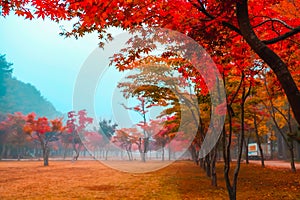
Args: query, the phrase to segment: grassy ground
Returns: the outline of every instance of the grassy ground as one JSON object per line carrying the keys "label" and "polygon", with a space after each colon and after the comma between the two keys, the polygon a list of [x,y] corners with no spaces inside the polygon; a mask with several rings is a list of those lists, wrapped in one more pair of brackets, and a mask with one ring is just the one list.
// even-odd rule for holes
{"label": "grassy ground", "polygon": [[[163,169],[154,172],[143,174],[136,174],[121,172],[109,168],[97,161],[78,161],[75,163],[68,161],[50,161],[50,166],[44,168],[41,161],[2,161],[0,164],[0,199],[194,199],[228,199],[222,172],[223,168],[222,163],[218,164],[218,182],[219,186],[217,188],[210,186],[210,181],[199,168],[191,162],[187,161],[178,161]],[[238,193],[238,199],[300,199],[300,173],[292,174],[289,170],[275,169],[263,169],[259,166],[242,164],[241,173],[239,178]]]}

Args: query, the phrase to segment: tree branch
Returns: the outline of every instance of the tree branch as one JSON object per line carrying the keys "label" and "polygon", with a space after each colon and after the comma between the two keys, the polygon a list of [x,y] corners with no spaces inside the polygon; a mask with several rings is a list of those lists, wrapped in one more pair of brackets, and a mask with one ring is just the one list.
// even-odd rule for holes
{"label": "tree branch", "polygon": [[272,18],[267,16],[260,16],[264,18],[268,18],[268,19],[252,27],[255,28],[256,28],[268,22],[273,22],[271,23],[276,22],[277,22],[281,24],[287,28],[291,30],[295,28],[289,25],[285,22],[282,20],[276,18]]}
{"label": "tree branch", "polygon": [[267,45],[269,44],[273,44],[288,38],[300,32],[300,26],[297,27],[290,31],[284,34],[272,39],[268,40],[261,41],[263,42],[263,43]]}
{"label": "tree branch", "polygon": [[[204,21],[206,21],[213,20],[217,18],[206,11],[205,6],[201,0],[198,0],[199,5],[198,5],[192,1],[190,0],[189,1],[190,3],[206,16],[210,19]],[[241,33],[239,29],[237,27],[230,23],[225,21],[222,21],[222,25],[234,31],[240,35],[241,35]]]}

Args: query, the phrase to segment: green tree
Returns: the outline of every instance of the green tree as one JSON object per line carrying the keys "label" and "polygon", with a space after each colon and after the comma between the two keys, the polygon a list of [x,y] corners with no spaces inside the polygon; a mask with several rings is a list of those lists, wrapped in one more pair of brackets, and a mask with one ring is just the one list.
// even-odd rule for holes
{"label": "green tree", "polygon": [[5,56],[5,55],[0,54],[0,97],[4,96],[6,94],[6,90],[7,86],[6,81],[7,78],[11,77],[12,70],[11,65],[12,67],[12,63],[7,62]]}
{"label": "green tree", "polygon": [[110,149],[110,143],[117,127],[119,125],[115,123],[114,123],[110,120],[103,119],[99,121],[99,128],[98,132],[102,137],[102,150],[104,150],[105,154],[105,160],[107,160],[108,153]]}

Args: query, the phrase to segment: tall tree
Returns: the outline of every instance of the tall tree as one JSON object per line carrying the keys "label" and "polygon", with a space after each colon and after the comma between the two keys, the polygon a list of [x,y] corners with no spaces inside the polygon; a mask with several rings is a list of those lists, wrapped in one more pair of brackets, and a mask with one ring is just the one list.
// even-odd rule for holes
{"label": "tall tree", "polygon": [[118,125],[110,120],[103,119],[99,121],[99,128],[98,132],[102,137],[103,145],[102,143],[101,147],[105,152],[105,160],[107,160],[108,153],[110,148],[109,149],[110,143],[111,141],[116,129]]}
{"label": "tall tree", "polygon": [[11,65],[12,67],[12,63],[8,63],[6,60],[5,55],[1,55],[0,53],[0,97],[4,96],[6,92],[7,85],[6,83],[6,79],[11,76],[12,70]]}
{"label": "tall tree", "polygon": [[88,125],[92,124],[93,120],[93,118],[87,116],[87,114],[86,110],[81,110],[76,113],[77,112],[73,111],[68,112],[68,115],[67,126],[69,134],[70,132],[68,141],[72,142],[73,153],[74,152],[72,160],[73,161],[77,160],[80,154],[81,149],[83,146],[83,140],[85,139],[85,135],[89,133],[86,129]]}
{"label": "tall tree", "polygon": [[123,105],[125,109],[132,110],[140,114],[143,120],[141,121],[139,125],[142,127],[143,131],[143,137],[140,137],[139,140],[139,149],[141,156],[142,162],[146,162],[146,157],[147,153],[149,150],[149,144],[151,135],[150,134],[148,130],[146,129],[145,128],[147,124],[146,114],[149,110],[148,109],[153,106],[155,105],[153,104],[151,104],[146,98],[142,97],[138,97],[139,104],[134,107],[128,107],[124,105]]}
{"label": "tall tree", "polygon": [[[268,102],[265,102],[264,104],[266,108],[269,112],[272,120],[277,130],[283,138],[290,152],[291,162],[291,170],[296,173],[296,170],[294,158],[294,140],[291,138],[296,137],[298,141],[299,140],[299,136],[293,124],[295,123],[291,113],[291,109],[290,106],[284,97],[285,96],[279,96],[278,92],[276,96],[278,97],[275,100],[273,95],[272,97],[272,92],[270,91],[270,86],[267,82],[267,77],[265,77],[265,82],[266,94],[268,98]],[[274,89],[274,85],[273,87],[272,86],[271,89]]]}

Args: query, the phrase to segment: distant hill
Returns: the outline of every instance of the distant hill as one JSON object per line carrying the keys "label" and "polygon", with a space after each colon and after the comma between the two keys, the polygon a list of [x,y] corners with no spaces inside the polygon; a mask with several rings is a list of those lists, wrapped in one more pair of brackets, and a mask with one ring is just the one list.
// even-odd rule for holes
{"label": "distant hill", "polygon": [[62,113],[58,112],[52,104],[44,98],[38,90],[32,85],[28,83],[27,84],[14,78],[8,78],[6,81],[7,86],[6,93],[1,99],[0,106],[0,112],[4,113],[8,113],[21,112],[24,114],[29,114],[27,113],[35,112],[39,116],[45,116],[49,118],[53,118],[55,117],[62,116]]}
{"label": "distant hill", "polygon": [[7,73],[7,69],[9,69],[12,64],[6,62],[5,55],[0,55],[0,74],[7,74],[5,75],[0,76],[0,90],[2,95],[0,95],[0,113],[2,114],[18,112],[23,112],[21,113],[26,114],[34,112],[39,116],[45,116],[49,118],[59,117],[63,115],[62,113],[58,112],[52,104],[42,96],[40,92],[32,85],[28,83],[25,83],[16,79],[11,76],[11,70]]}

